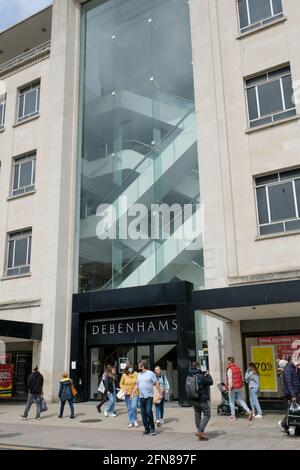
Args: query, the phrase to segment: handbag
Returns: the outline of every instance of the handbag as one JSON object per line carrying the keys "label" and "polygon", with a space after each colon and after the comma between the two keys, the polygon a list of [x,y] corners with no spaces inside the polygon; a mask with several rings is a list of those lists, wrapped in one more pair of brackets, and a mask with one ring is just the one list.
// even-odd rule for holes
{"label": "handbag", "polygon": [[157,405],[161,402],[161,398],[157,389],[155,385],[153,388],[153,403]]}
{"label": "handbag", "polygon": [[98,391],[103,394],[105,391],[105,387],[102,379],[99,385],[98,390]]}
{"label": "handbag", "polygon": [[72,396],[75,398],[76,397],[78,392],[73,383],[71,385],[71,390]]}
{"label": "handbag", "polygon": [[117,398],[120,400],[125,400],[125,394],[123,390],[121,389],[120,389],[117,394]]}
{"label": "handbag", "polygon": [[48,410],[48,408],[45,400],[43,396],[41,399],[41,412],[49,411]]}

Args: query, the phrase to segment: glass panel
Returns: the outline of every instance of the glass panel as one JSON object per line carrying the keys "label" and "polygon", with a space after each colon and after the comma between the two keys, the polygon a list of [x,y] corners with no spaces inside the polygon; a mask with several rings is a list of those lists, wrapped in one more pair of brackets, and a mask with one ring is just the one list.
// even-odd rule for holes
{"label": "glass panel", "polygon": [[294,199],[292,183],[283,183],[268,188],[269,193],[269,197],[271,216],[271,221],[282,220],[292,218],[296,216]]}
{"label": "glass panel", "polygon": [[25,106],[24,115],[27,116],[34,113],[36,110],[36,96],[37,90],[35,89],[30,92],[26,93],[25,98]]}
{"label": "glass panel", "polygon": [[278,173],[275,173],[275,174],[263,176],[255,178],[255,183],[257,186],[260,185],[267,183],[279,181],[279,178]]}
{"label": "glass panel", "polygon": [[263,187],[261,188],[257,188],[256,193],[257,191],[257,201],[258,209],[259,223],[262,224],[267,223],[269,222],[268,211],[267,200],[266,193],[266,189],[267,188]]}
{"label": "glass panel", "polygon": [[283,223],[278,223],[280,224],[275,224],[263,226],[260,227],[260,233],[261,235],[265,235],[269,234],[282,232],[284,231],[284,227]]}
{"label": "glass panel", "polygon": [[20,167],[19,165],[15,165],[14,167],[14,171],[13,188],[14,190],[18,189],[19,185],[19,171]]}
{"label": "glass panel", "polygon": [[24,94],[20,94],[19,101],[19,111],[18,116],[19,118],[23,117],[24,114],[23,110],[24,102]]}
{"label": "glass panel", "polygon": [[260,86],[258,88],[259,101],[261,114],[262,115],[270,114],[283,109],[283,105],[282,100],[280,84],[279,80],[277,80]]}
{"label": "glass panel", "polygon": [[26,265],[27,263],[27,246],[28,240],[29,239],[25,238],[23,239],[19,239],[15,240],[15,255],[14,266],[19,266]]}
{"label": "glass panel", "polygon": [[294,109],[277,114],[273,115],[273,121],[277,121],[286,119],[295,115],[296,115],[296,110],[294,107]]}
{"label": "glass panel", "polygon": [[4,104],[2,103],[0,103],[0,127],[2,127],[4,122]]}
{"label": "glass panel", "polygon": [[247,27],[249,23],[248,20],[247,9],[246,0],[239,0],[238,5],[239,12],[240,26],[241,29]]}
{"label": "glass panel", "polygon": [[[164,267],[164,256],[156,252],[160,247],[160,241],[152,243],[148,259],[143,252],[148,240],[133,240],[120,236],[122,220],[129,212],[122,204],[122,198],[127,198],[127,208],[132,208],[136,203],[143,204],[146,210],[143,220],[147,218],[152,204],[160,202],[186,204],[199,192],[199,186],[196,127],[189,11],[188,2],[181,0],[116,0],[105,2],[99,1],[89,2],[84,5],[85,26],[82,58],[82,143],[81,206],[79,290],[86,291],[119,287],[128,278],[128,285],[135,285],[159,281],[159,276]],[[97,236],[99,218],[96,214],[98,206],[103,203],[112,204],[116,214],[113,239],[100,240]],[[191,265],[192,253],[185,253],[185,268]],[[168,280],[173,279],[175,269],[168,269]],[[140,268],[147,260],[150,265],[141,272]],[[174,251],[174,257],[180,253]]]}
{"label": "glass panel", "polygon": [[272,0],[273,4],[273,8],[274,14],[275,15],[279,14],[283,12],[282,5],[282,0]]}
{"label": "glass panel", "polygon": [[295,230],[299,230],[300,228],[300,220],[298,220],[294,221],[286,222],[285,225],[286,231]]}
{"label": "glass panel", "polygon": [[269,78],[273,78],[284,75],[289,74],[290,74],[290,67],[288,64],[288,66],[273,70],[267,73]]}
{"label": "glass panel", "polygon": [[271,116],[269,117],[268,117],[260,119],[253,121],[250,122],[250,128],[259,126],[268,124],[272,122],[272,120]]}
{"label": "glass panel", "polygon": [[14,245],[14,241],[10,241],[8,245],[8,268],[14,267],[13,266],[13,257]]}
{"label": "glass panel", "polygon": [[292,80],[291,76],[287,76],[282,78],[283,89],[284,91],[285,105],[287,109],[295,107],[295,105],[293,101],[293,95]]}
{"label": "glass panel", "polygon": [[258,118],[257,100],[256,97],[256,88],[254,87],[247,89],[248,108],[249,115],[249,119],[252,120]]}
{"label": "glass panel", "polygon": [[150,346],[148,345],[138,345],[137,348],[137,360],[138,362],[143,359],[148,361],[149,366],[150,368]]}
{"label": "glass panel", "polygon": [[20,177],[20,187],[24,187],[29,186],[31,185],[32,165],[32,161],[27,161],[27,162],[22,164],[20,168],[21,172]]}
{"label": "glass panel", "polygon": [[271,14],[270,0],[248,0],[250,13],[251,23],[255,23],[272,15]]}
{"label": "glass panel", "polygon": [[300,180],[298,179],[296,180],[295,181],[295,186],[297,202],[298,209],[298,213],[300,216]]}
{"label": "glass panel", "polygon": [[28,253],[27,264],[30,265],[31,259],[31,251],[32,237],[29,237],[28,240]]}
{"label": "glass panel", "polygon": [[300,177],[300,167],[299,169],[291,170],[279,173],[280,175],[280,179],[282,180],[287,179],[291,179],[295,178]]}
{"label": "glass panel", "polygon": [[267,80],[267,74],[265,73],[250,79],[246,80],[246,84],[247,88],[249,86],[254,85],[263,81]]}

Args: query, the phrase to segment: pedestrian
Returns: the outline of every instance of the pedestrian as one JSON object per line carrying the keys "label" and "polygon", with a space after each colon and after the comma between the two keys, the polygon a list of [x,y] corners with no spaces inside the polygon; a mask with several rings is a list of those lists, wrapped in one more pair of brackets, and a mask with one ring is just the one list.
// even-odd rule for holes
{"label": "pedestrian", "polygon": [[[283,380],[285,391],[285,396],[287,400],[291,400],[292,402],[296,402],[299,400],[300,390],[300,372],[299,368],[300,364],[298,366],[291,361],[284,367],[283,372]],[[287,415],[282,420],[278,422],[278,424],[282,431],[289,434],[287,422]]]}
{"label": "pedestrian", "polygon": [[128,428],[138,427],[137,413],[138,397],[138,391],[131,397],[134,388],[137,384],[138,378],[138,373],[134,370],[132,365],[129,363],[127,363],[122,375],[120,382],[120,386],[121,390],[125,393],[125,402],[127,407],[128,419]]}
{"label": "pedestrian", "polygon": [[43,388],[44,379],[42,374],[38,370],[38,365],[33,370],[32,374],[30,374],[27,381],[28,397],[27,403],[23,414],[20,418],[24,420],[28,419],[28,414],[33,403],[36,403],[36,419],[40,420],[41,408],[41,402],[42,398]]}
{"label": "pedestrian", "polygon": [[253,417],[258,418],[262,418],[262,412],[260,404],[258,398],[258,394],[260,387],[260,376],[255,364],[252,361],[249,365],[247,370],[245,374],[245,382],[248,384],[250,400],[251,408],[251,413],[249,416],[249,420],[253,420]]}
{"label": "pedestrian", "polygon": [[68,401],[70,409],[70,418],[74,420],[74,397],[72,391],[73,382],[71,378],[69,376],[67,372],[62,373],[62,378],[59,383],[60,384],[59,391],[58,395],[60,399],[60,412],[58,416],[59,418],[63,418],[64,408],[67,401]]}
{"label": "pedestrian", "polygon": [[166,400],[168,396],[170,386],[167,377],[163,374],[162,374],[160,366],[156,366],[154,371],[156,375],[156,378],[161,390],[162,396],[162,397],[159,403],[155,403],[156,417],[156,422],[157,426],[159,426],[164,423],[164,405]]}
{"label": "pedestrian", "polygon": [[160,398],[162,398],[162,394],[156,376],[152,371],[148,370],[148,364],[146,360],[141,360],[139,364],[139,371],[137,383],[134,388],[131,394],[131,399],[138,389],[139,393],[140,405],[142,419],[144,428],[142,435],[146,435],[151,434],[152,436],[156,435],[155,425],[153,415],[152,409],[153,401],[153,387],[156,386]]}
{"label": "pedestrian", "polygon": [[235,363],[234,357],[228,357],[228,364],[226,372],[226,383],[229,394],[229,400],[231,413],[230,420],[236,420],[235,411],[235,402],[238,402],[242,408],[246,411],[247,415],[250,416],[251,412],[249,408],[243,399],[242,400],[243,378],[242,373],[240,369]]}
{"label": "pedestrian", "polygon": [[116,417],[115,407],[116,395],[116,391],[115,382],[116,378],[114,372],[115,368],[111,367],[112,366],[107,366],[105,372],[105,374],[103,380],[104,385],[105,389],[104,395],[106,395],[106,402],[108,399],[108,404],[104,412],[104,416],[109,417]]}
{"label": "pedestrian", "polygon": [[198,397],[190,400],[192,405],[194,409],[195,417],[195,422],[197,430],[195,434],[199,440],[209,440],[208,436],[204,432],[207,425],[210,419],[211,415],[210,395],[210,391],[209,387],[213,385],[213,380],[209,372],[210,371],[203,372],[199,369],[197,363],[193,362],[191,368],[188,372],[188,376],[189,375],[195,376],[198,384]]}

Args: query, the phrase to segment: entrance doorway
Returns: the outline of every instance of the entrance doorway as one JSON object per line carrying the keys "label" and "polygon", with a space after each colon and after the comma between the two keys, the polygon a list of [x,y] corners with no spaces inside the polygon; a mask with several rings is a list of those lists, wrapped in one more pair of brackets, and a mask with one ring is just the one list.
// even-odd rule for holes
{"label": "entrance doorway", "polygon": [[138,362],[143,359],[147,360],[152,371],[156,365],[160,365],[162,373],[166,375],[170,384],[170,399],[178,399],[178,381],[177,358],[177,345],[173,343],[171,344],[150,344],[128,345],[108,345],[97,347],[91,347],[89,354],[89,369],[90,373],[89,382],[89,398],[92,400],[98,400],[98,387],[103,373],[107,365],[111,365],[116,368],[117,374],[117,387],[124,368],[127,362],[132,363],[137,371]]}

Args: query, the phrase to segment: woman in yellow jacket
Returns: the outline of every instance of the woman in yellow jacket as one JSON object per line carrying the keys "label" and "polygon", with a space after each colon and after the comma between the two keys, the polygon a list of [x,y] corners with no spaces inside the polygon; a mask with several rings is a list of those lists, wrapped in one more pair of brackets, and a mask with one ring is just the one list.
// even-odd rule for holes
{"label": "woman in yellow jacket", "polygon": [[137,391],[131,399],[132,392],[134,388],[137,383],[138,375],[134,370],[132,364],[127,364],[122,375],[120,382],[120,387],[125,394],[125,401],[127,406],[128,418],[129,423],[128,426],[130,428],[138,426],[137,415],[138,393]]}

